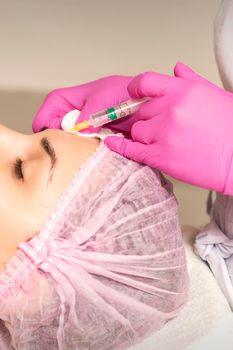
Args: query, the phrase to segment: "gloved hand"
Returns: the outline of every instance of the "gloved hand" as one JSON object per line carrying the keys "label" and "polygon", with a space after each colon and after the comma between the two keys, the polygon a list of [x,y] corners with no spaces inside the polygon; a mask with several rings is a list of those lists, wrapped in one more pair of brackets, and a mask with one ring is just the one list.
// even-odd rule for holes
{"label": "gloved hand", "polygon": [[178,63],[174,68],[175,77],[149,72],[137,76],[129,85],[128,89],[132,98],[139,98],[145,96],[155,97],[140,107],[139,111],[135,113],[134,120],[139,120],[134,123],[131,130],[132,140],[111,136],[105,139],[105,143],[110,149],[136,161],[154,167],[179,180],[205,188],[233,195],[233,94],[216,86],[195,73],[184,64]]}
{"label": "gloved hand", "polygon": [[[87,120],[90,115],[96,112],[118,104],[129,99],[130,99],[127,88],[128,85],[132,79],[132,77],[126,76],[109,76],[83,85],[65,88],[57,89],[49,93],[36,115],[33,121],[32,126],[33,131],[37,132],[45,128],[61,128],[61,123],[63,118],[66,113],[74,109],[79,109],[81,112],[77,121]],[[106,127],[118,132],[122,132],[127,136],[134,121],[133,116],[107,124]],[[98,132],[101,127],[97,128],[91,127],[81,132]]]}

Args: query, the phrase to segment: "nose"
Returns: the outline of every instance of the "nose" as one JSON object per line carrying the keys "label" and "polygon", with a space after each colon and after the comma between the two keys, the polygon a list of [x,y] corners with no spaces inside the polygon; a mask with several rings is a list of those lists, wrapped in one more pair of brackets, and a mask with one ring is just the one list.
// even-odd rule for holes
{"label": "nose", "polygon": [[0,157],[3,161],[3,159],[7,159],[18,156],[19,158],[21,154],[23,154],[26,148],[26,144],[28,143],[28,136],[30,135],[25,135],[9,128],[1,124],[0,125]]}

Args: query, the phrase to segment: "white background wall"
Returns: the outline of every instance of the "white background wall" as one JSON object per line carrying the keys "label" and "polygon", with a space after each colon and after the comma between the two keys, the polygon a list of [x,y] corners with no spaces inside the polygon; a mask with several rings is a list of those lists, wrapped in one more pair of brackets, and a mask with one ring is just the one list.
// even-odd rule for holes
{"label": "white background wall", "polygon": [[[31,128],[31,120],[46,93],[53,88],[78,84],[110,74],[134,75],[147,70],[155,70],[171,75],[174,64],[178,61],[182,61],[192,66],[192,68],[216,83],[220,83],[214,58],[213,43],[213,22],[220,0],[146,0],[142,1],[134,0],[39,0],[0,0],[0,121],[21,131],[30,132]],[[181,223],[190,223],[198,226],[209,220],[205,214],[205,203],[206,191],[175,182],[175,189],[180,205]]]}
{"label": "white background wall", "polygon": [[213,54],[212,35],[212,23],[220,0],[90,0],[0,0],[0,40],[1,44],[0,85],[44,89],[66,85],[75,84],[113,73],[132,75],[145,70],[157,70],[170,73],[175,62],[179,60],[187,62],[200,72],[213,80],[218,81]]}

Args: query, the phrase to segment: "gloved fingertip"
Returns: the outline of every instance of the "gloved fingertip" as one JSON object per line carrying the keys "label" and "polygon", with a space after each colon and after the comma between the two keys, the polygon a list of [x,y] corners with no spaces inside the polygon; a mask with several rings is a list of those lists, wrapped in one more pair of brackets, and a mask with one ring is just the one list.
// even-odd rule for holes
{"label": "gloved fingertip", "polygon": [[129,84],[127,88],[129,95],[133,98],[138,98],[143,96],[142,92],[140,88],[142,78],[144,73],[141,73],[133,78],[131,82]]}
{"label": "gloved fingertip", "polygon": [[114,136],[110,136],[106,138],[105,138],[104,142],[110,150],[111,150],[124,156],[127,156],[127,145],[130,141],[126,139],[123,137]]}
{"label": "gloved fingertip", "polygon": [[187,66],[182,62],[179,61],[177,62],[176,63],[173,70],[174,71],[174,75],[176,76],[180,76],[178,75],[182,74],[183,71],[186,71]]}
{"label": "gloved fingertip", "polygon": [[47,117],[46,118],[41,115],[39,118],[34,118],[33,122],[32,123],[32,129],[34,133],[36,133],[42,131],[46,129],[61,129],[61,120]]}
{"label": "gloved fingertip", "polygon": [[109,149],[127,158],[135,161],[134,142],[131,140],[127,139],[123,137],[119,137],[109,136],[104,141],[106,145],[107,145]]}
{"label": "gloved fingertip", "polygon": [[119,140],[116,140],[120,138],[116,136],[109,136],[104,139],[104,143],[110,150],[118,152],[117,151],[118,146],[117,148],[117,146],[119,142]]}
{"label": "gloved fingertip", "polygon": [[[45,127],[44,122],[40,119],[34,119],[32,123],[32,130],[35,134],[36,133],[44,130],[41,130]],[[47,129],[47,126],[46,127]]]}
{"label": "gloved fingertip", "polygon": [[174,68],[174,74],[176,77],[187,78],[196,78],[197,74],[187,65],[181,62],[177,62]]}

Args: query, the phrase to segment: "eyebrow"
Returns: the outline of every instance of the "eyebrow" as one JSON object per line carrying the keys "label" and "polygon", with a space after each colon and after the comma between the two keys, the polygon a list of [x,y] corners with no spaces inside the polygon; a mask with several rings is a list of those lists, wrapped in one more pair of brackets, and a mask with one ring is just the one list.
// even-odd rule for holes
{"label": "eyebrow", "polygon": [[47,137],[43,137],[40,142],[40,144],[43,150],[49,155],[50,159],[51,162],[49,175],[47,183],[50,183],[52,180],[53,175],[53,171],[55,167],[57,164],[57,158],[55,150],[51,143],[48,139]]}

